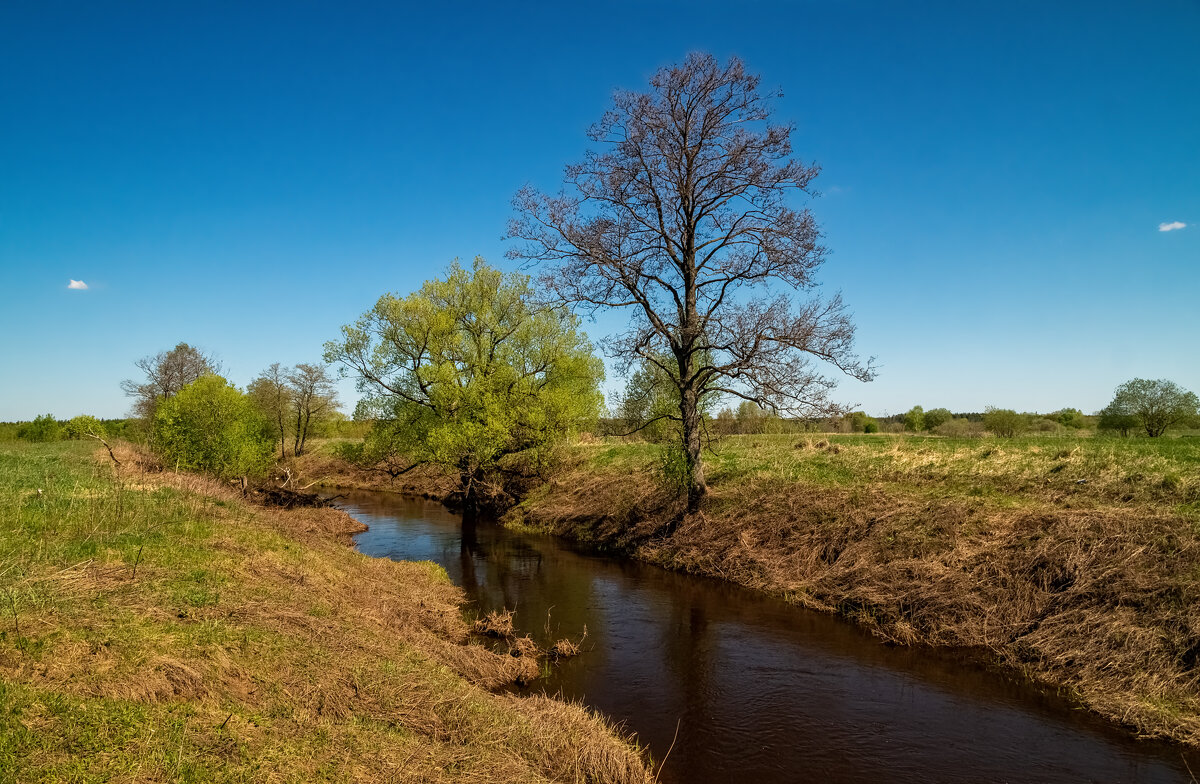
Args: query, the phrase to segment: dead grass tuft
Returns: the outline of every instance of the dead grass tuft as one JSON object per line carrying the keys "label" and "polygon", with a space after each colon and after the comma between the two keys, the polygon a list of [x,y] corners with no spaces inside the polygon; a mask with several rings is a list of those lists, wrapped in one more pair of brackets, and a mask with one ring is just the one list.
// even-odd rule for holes
{"label": "dead grass tuft", "polygon": [[564,638],[555,642],[551,647],[549,651],[550,657],[555,660],[569,658],[579,655],[581,652],[581,646],[570,639]]}
{"label": "dead grass tuft", "polygon": [[475,621],[472,629],[475,633],[493,637],[506,639],[512,637],[514,632],[513,611],[503,610],[489,612],[485,617]]}

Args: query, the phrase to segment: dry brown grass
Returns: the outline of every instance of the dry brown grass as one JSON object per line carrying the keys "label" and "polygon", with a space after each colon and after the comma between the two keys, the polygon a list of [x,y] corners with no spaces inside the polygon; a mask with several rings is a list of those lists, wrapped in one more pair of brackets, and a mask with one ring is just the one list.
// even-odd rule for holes
{"label": "dry brown grass", "polygon": [[[1087,706],[1142,733],[1200,745],[1200,525],[1190,515],[1154,500],[1161,492],[1190,493],[1198,479],[1190,474],[1171,486],[1138,489],[1093,453],[1091,489],[1047,482],[1039,462],[1079,460],[1074,447],[1031,456],[994,443],[975,443],[971,457],[902,444],[867,457],[854,454],[855,446],[814,439],[799,450],[791,438],[785,447],[791,461],[818,460],[823,468],[788,471],[779,465],[717,469],[703,513],[687,517],[635,461],[583,464],[560,477],[531,500],[509,521],[629,551],[667,567],[713,576],[786,597],[799,605],[849,615],[895,643],[981,647],[1035,679],[1067,689]],[[976,486],[1030,488],[1003,493],[937,492],[937,478],[975,473],[985,475]],[[831,459],[879,469],[864,481],[850,482],[828,466]],[[1142,474],[1155,459],[1151,454],[1136,470]],[[900,483],[897,474],[925,479]],[[1141,500],[1128,500],[1131,486]]]}
{"label": "dry brown grass", "polygon": [[515,614],[511,611],[491,611],[483,618],[477,619],[473,625],[473,632],[480,634],[500,638],[508,638],[513,635],[514,627],[513,618]]}
{"label": "dry brown grass", "polygon": [[[73,498],[68,460],[31,472],[59,510],[75,519],[82,539],[62,552],[87,548],[90,559],[54,564],[55,557],[25,558],[29,575],[2,585],[20,599],[13,622],[0,635],[0,770],[17,771],[17,780],[236,781],[648,781],[646,760],[603,720],[580,706],[497,694],[493,688],[537,677],[538,654],[504,655],[473,643],[460,611],[462,594],[436,565],[366,558],[344,545],[360,525],[333,509],[277,510],[248,506],[236,489],[203,478],[159,470],[126,448],[119,491],[98,482]],[[21,537],[23,493],[0,494],[0,506],[15,498],[14,536]]]}

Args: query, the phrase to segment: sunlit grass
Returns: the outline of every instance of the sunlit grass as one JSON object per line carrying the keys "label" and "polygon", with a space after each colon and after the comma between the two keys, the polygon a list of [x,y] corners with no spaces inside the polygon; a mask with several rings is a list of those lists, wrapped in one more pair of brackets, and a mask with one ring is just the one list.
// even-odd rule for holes
{"label": "sunlit grass", "polygon": [[580,780],[644,781],[644,763],[596,720],[577,707],[546,701],[513,700],[482,689],[509,681],[514,661],[466,641],[457,591],[439,568],[363,557],[335,539],[343,520],[332,509],[283,513],[251,508],[230,489],[193,477],[143,472],[129,461],[119,469],[93,458],[89,444],[59,443],[42,445],[0,444],[0,781],[219,781],[545,781],[577,771]]}
{"label": "sunlit grass", "polygon": [[[1108,504],[1153,503],[1191,514],[1200,513],[1200,438],[1166,438],[1028,437],[1012,439],[949,438],[916,436],[803,434],[729,436],[715,441],[704,453],[706,475],[714,490],[754,478],[846,487],[870,486],[943,496],[989,497],[1006,504],[1050,500],[1074,504],[1103,503]],[[580,452],[594,469],[606,471],[653,471],[663,447],[645,443],[608,440],[578,446]]]}

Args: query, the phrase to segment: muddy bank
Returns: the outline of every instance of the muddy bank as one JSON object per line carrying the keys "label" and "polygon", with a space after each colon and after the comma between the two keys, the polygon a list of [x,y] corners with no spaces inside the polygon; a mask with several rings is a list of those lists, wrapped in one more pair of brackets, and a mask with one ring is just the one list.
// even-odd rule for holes
{"label": "muddy bank", "polygon": [[686,517],[643,476],[585,466],[558,477],[510,514],[505,522],[632,555],[669,568],[723,579],[783,597],[798,605],[847,615],[893,643],[985,649],[1003,664],[1065,692],[1089,708],[1140,733],[1200,746],[1200,535],[1191,521],[1154,507],[1071,509],[959,497],[934,499],[927,493],[905,493],[759,478],[714,488],[701,514]]}

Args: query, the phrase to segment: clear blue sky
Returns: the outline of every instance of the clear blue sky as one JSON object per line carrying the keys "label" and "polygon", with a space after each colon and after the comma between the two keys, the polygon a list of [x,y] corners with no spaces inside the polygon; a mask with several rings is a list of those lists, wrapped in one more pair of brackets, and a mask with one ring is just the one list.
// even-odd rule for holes
{"label": "clear blue sky", "polygon": [[[821,276],[827,291],[841,290],[858,319],[860,349],[880,359],[878,381],[843,383],[840,396],[877,414],[918,405],[977,411],[990,404],[1026,410],[1098,409],[1128,377],[1166,377],[1200,392],[1200,2],[1149,2],[659,2],[635,0],[598,4],[427,3],[419,11],[391,3],[3,3],[0,15],[0,421],[42,414],[120,416],[129,408],[118,387],[137,358],[188,340],[220,355],[233,381],[243,385],[268,363],[313,361],[329,339],[386,291],[409,292],[455,257],[482,256],[505,266],[503,233],[513,193],[526,182],[554,190],[616,87],[641,89],[652,71],[695,50],[738,56],[784,93],[775,117],[796,123],[796,152],[824,167],[814,208],[832,252]],[[610,318],[588,325],[595,335],[615,325]]]}

